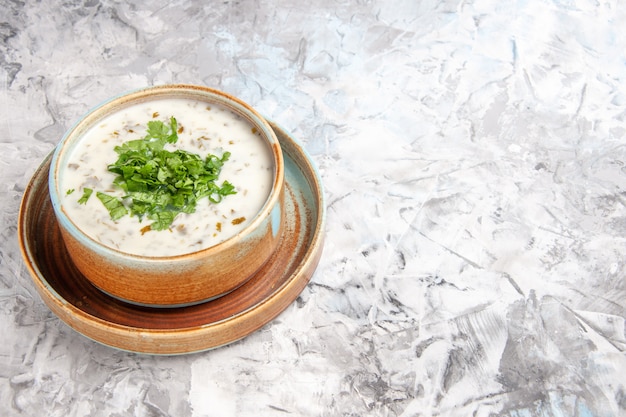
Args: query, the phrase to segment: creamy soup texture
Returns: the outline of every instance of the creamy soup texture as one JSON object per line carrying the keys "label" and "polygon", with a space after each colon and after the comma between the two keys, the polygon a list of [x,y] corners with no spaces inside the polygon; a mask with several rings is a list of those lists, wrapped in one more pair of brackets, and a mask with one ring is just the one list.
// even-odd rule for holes
{"label": "creamy soup texture", "polygon": [[[107,246],[131,254],[161,257],[193,252],[215,245],[233,236],[251,222],[266,202],[272,187],[275,169],[271,149],[248,121],[225,107],[205,102],[187,99],[161,99],[133,105],[121,111],[108,116],[86,132],[70,153],[60,181],[63,209],[74,224],[86,234]],[[171,116],[177,118],[179,130],[177,143],[165,146],[169,150],[181,149],[197,154],[203,158],[210,153],[220,157],[226,152],[231,152],[230,160],[226,161],[216,182],[220,185],[225,179],[234,185],[237,194],[225,196],[217,205],[204,198],[200,200],[194,213],[178,215],[169,230],[141,232],[151,220],[128,216],[115,221],[111,220],[109,212],[95,195],[97,190],[121,198],[125,193],[112,185],[115,175],[107,170],[107,166],[119,158],[113,147],[127,141],[144,138],[148,121],[160,120],[167,124]],[[94,189],[94,193],[85,204],[77,203],[85,187]]]}

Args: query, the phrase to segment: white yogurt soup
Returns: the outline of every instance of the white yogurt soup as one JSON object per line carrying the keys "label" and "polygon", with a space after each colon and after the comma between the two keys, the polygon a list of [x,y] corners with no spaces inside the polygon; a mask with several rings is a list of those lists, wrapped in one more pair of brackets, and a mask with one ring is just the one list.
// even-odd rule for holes
{"label": "white yogurt soup", "polygon": [[[161,257],[193,252],[213,246],[233,236],[252,221],[268,199],[273,182],[275,169],[271,148],[247,120],[227,108],[216,104],[181,98],[166,98],[135,104],[108,116],[86,132],[70,152],[59,181],[63,209],[71,221],[87,235],[104,245],[130,254]],[[207,197],[199,200],[194,213],[178,215],[168,230],[145,230],[152,220],[127,215],[113,222],[108,210],[96,196],[97,190],[121,198],[126,193],[112,184],[117,174],[109,172],[107,167],[119,158],[113,147],[128,141],[144,138],[148,121],[159,120],[169,126],[170,117],[176,118],[178,125],[178,141],[164,148],[173,151],[180,149],[199,155],[203,160],[209,153],[221,158],[225,152],[230,152],[230,159],[224,163],[216,184],[220,185],[226,180],[234,185],[236,194],[226,196],[218,203],[212,203]],[[78,202],[85,187],[93,189],[93,194],[84,205]]]}

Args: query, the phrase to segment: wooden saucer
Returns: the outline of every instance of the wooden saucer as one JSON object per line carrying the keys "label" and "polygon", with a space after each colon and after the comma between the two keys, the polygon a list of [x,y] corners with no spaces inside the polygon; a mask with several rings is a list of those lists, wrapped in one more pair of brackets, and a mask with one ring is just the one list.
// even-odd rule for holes
{"label": "wooden saucer", "polygon": [[64,322],[83,335],[106,345],[129,351],[153,354],[183,354],[215,348],[240,339],[255,331],[273,319],[295,300],[308,283],[319,261],[323,247],[323,229],[325,221],[325,211],[321,181],[312,161],[298,143],[280,127],[270,122],[280,142],[285,162],[286,202],[286,214],[283,218],[284,233],[278,249],[255,276],[233,292],[212,301],[190,307],[172,308],[148,308],[122,302],[99,291],[80,273],[69,258],[60,234],[48,194],[48,177],[51,155],[46,158],[33,176],[23,196],[18,223],[18,233],[22,254],[36,287],[46,305]]}

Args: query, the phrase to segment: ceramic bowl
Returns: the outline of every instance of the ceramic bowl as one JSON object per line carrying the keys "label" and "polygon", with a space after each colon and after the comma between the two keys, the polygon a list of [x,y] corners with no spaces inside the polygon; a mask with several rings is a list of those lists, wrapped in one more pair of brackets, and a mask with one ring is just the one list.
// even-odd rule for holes
{"label": "ceramic bowl", "polygon": [[[191,305],[210,300],[228,293],[245,283],[266,263],[276,248],[281,238],[281,218],[284,212],[284,164],[280,145],[271,127],[252,107],[238,99],[222,92],[205,87],[189,85],[167,85],[143,89],[116,97],[95,108],[82,118],[66,133],[53,154],[49,176],[49,192],[53,208],[68,255],[81,273],[98,289],[123,301],[144,306],[171,307]],[[271,189],[260,211],[238,232],[225,240],[203,249],[172,255],[135,254],[106,245],[88,235],[78,226],[65,207],[64,199],[68,192],[61,186],[64,175],[74,175],[67,165],[71,152],[84,137],[86,132],[109,116],[136,104],[170,98],[195,100],[228,109],[249,124],[260,140],[264,142],[271,156],[273,167]],[[153,239],[168,239],[168,232],[153,232]]]}

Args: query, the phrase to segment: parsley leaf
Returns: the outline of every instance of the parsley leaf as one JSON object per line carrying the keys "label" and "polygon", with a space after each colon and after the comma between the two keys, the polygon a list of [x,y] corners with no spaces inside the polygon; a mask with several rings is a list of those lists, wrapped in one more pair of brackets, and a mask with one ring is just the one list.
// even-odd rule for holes
{"label": "parsley leaf", "polygon": [[236,194],[235,188],[229,181],[223,181],[221,186],[216,183],[224,163],[232,156],[228,151],[220,157],[210,154],[203,159],[199,155],[182,150],[170,151],[165,149],[165,145],[178,142],[178,126],[176,118],[170,117],[168,125],[160,121],[148,121],[145,138],[128,141],[114,148],[118,156],[118,160],[108,166],[108,170],[117,174],[113,183],[126,193],[123,199],[126,205],[119,199],[103,193],[97,193],[98,197],[108,209],[112,219],[116,220],[127,214],[140,218],[146,217],[154,222],[149,227],[153,230],[168,230],[178,213],[194,213],[199,199],[206,198],[213,203],[218,203],[227,195]]}
{"label": "parsley leaf", "polygon": [[123,204],[122,201],[115,197],[101,192],[97,192],[96,195],[101,202],[102,202],[109,212],[112,220],[118,220],[129,212]]}
{"label": "parsley leaf", "polygon": [[78,201],[79,204],[86,204],[88,200],[92,194],[93,193],[93,189],[85,187],[84,189],[83,187],[83,194],[79,200]]}

